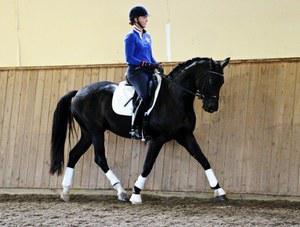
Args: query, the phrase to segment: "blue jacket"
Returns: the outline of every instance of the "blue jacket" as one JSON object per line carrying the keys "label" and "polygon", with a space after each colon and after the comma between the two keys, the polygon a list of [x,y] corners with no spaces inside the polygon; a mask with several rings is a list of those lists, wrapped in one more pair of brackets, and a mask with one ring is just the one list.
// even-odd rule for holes
{"label": "blue jacket", "polygon": [[126,61],[128,65],[138,65],[143,61],[155,64],[156,62],[152,54],[151,39],[151,35],[144,31],[141,38],[138,32],[134,30],[133,30],[125,36],[125,53]]}

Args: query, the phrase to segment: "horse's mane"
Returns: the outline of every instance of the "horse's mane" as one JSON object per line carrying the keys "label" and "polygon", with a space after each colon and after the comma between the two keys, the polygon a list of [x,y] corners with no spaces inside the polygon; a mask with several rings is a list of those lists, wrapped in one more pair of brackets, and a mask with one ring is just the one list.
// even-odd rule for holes
{"label": "horse's mane", "polygon": [[180,72],[192,64],[192,63],[202,61],[212,61],[212,59],[210,58],[204,58],[196,57],[194,58],[193,58],[184,62],[180,63],[169,73],[168,77],[173,78]]}

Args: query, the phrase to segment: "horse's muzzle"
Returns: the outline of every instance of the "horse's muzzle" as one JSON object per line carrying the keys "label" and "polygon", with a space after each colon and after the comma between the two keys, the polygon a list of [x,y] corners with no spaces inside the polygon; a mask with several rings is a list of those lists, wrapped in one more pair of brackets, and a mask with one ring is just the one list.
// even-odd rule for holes
{"label": "horse's muzzle", "polygon": [[218,111],[218,99],[210,99],[208,100],[203,100],[203,109],[207,112],[212,113]]}

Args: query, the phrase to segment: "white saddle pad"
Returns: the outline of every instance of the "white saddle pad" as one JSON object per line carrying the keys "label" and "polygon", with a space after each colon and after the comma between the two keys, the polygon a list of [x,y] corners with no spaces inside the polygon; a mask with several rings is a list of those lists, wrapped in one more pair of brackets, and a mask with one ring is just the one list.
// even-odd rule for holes
{"label": "white saddle pad", "polygon": [[[126,81],[121,81],[118,86],[114,92],[112,100],[112,107],[114,112],[120,115],[128,116],[132,116],[133,112],[133,103],[131,98],[133,97],[134,93],[134,87],[129,85],[128,85]],[[161,76],[156,74],[155,75],[157,78],[158,83],[157,87],[155,91],[155,95],[153,103],[146,113],[146,115],[149,115],[153,108],[156,102],[161,85]]]}

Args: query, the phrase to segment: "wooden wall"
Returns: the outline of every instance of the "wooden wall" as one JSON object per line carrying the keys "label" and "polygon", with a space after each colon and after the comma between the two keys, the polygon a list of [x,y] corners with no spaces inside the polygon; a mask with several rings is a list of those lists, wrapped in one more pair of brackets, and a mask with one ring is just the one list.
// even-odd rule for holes
{"label": "wooden wall", "polygon": [[[213,167],[220,182],[228,192],[285,195],[300,195],[300,59],[279,59],[275,60],[232,61],[225,71],[225,84],[221,91],[220,110],[212,115],[201,110],[201,101],[196,100],[194,105],[197,111],[196,137]],[[95,65],[87,66],[38,67],[24,68],[0,68],[0,188],[59,188],[63,178],[49,175],[49,149],[53,111],[59,98],[70,90],[76,89],[95,81],[103,80],[122,81],[125,68],[124,65]],[[163,147],[145,188],[149,190],[172,191],[210,191],[202,169],[188,153],[173,141]],[[146,152],[146,146],[142,143],[118,137],[108,131],[106,135],[106,145],[108,161],[112,169],[120,178],[126,188],[131,188],[141,171]],[[111,188],[104,175],[93,161],[93,152],[91,147],[75,168],[74,188]],[[176,64],[165,64],[166,71],[170,71]]]}

